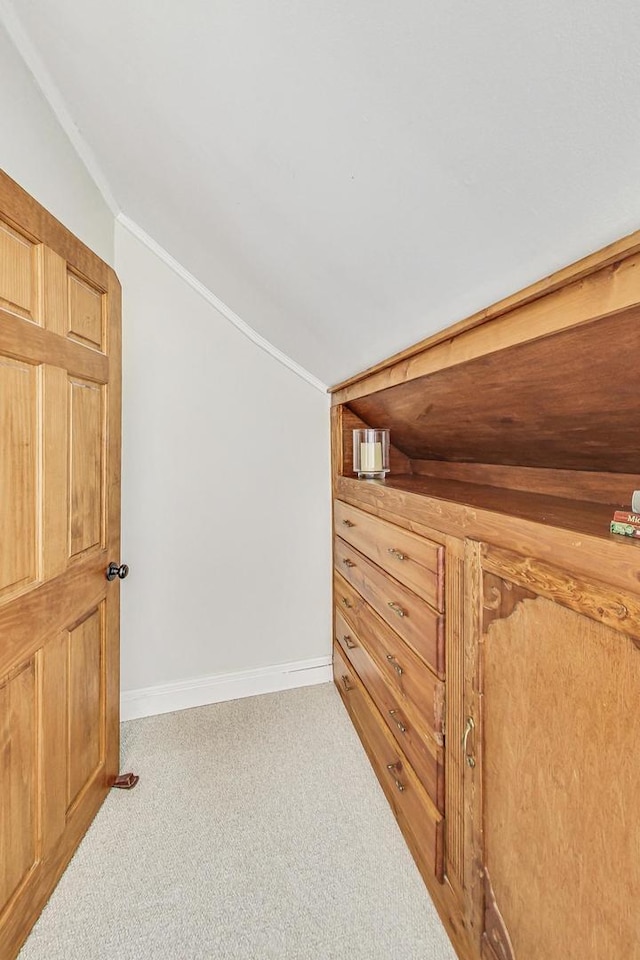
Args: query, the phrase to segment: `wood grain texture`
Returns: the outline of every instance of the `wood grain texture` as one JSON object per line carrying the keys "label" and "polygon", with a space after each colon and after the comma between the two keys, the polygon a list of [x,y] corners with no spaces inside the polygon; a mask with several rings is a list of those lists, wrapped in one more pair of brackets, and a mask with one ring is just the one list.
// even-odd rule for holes
{"label": "wood grain texture", "polygon": [[80,277],[69,271],[68,276],[68,336],[73,339],[97,349],[101,349],[104,341],[104,296],[102,291],[95,288]]}
{"label": "wood grain texture", "polygon": [[640,592],[640,543],[609,534],[610,510],[605,505],[581,502],[575,503],[550,497],[529,495],[516,491],[501,491],[495,488],[422,477],[390,477],[384,482],[361,483],[340,478],[337,483],[338,498],[367,509],[412,517],[414,522],[441,534],[487,542],[571,570],[578,576],[601,579],[604,568],[610,585],[635,594]]}
{"label": "wood grain texture", "polygon": [[0,306],[9,311],[36,322],[40,322],[40,260],[38,246],[0,219]]}
{"label": "wood grain texture", "polygon": [[488,954],[491,960],[516,960],[511,941],[502,916],[499,910],[490,878],[488,869],[485,867],[485,930],[483,936],[483,955]]}
{"label": "wood grain texture", "polygon": [[33,363],[39,363],[44,355],[48,363],[65,369],[70,375],[87,378],[99,382],[106,382],[111,379],[109,371],[110,359],[94,350],[78,343],[73,342],[0,309],[0,354]]}
{"label": "wood grain texture", "polygon": [[69,381],[70,442],[69,497],[68,513],[69,521],[69,556],[73,557],[93,547],[102,547],[104,539],[103,533],[105,498],[104,483],[105,435],[104,390],[103,385],[73,379]]}
{"label": "wood grain texture", "polygon": [[97,287],[107,290],[112,272],[111,268],[3,171],[0,169],[0,220],[36,243],[41,243],[51,248]]}
{"label": "wood grain texture", "polygon": [[414,357],[441,343],[449,340],[499,317],[543,298],[565,287],[576,283],[598,272],[603,272],[610,268],[616,269],[618,264],[640,252],[640,230],[629,235],[567,266],[457,323],[450,325],[425,339],[356,375],[330,388],[333,393],[345,393],[347,388],[391,368],[405,366]]}
{"label": "wood grain texture", "polygon": [[511,490],[516,490],[537,495],[547,495],[565,499],[606,504],[610,506],[620,503],[630,503],[630,492],[640,484],[640,476],[636,474],[612,473],[589,471],[518,467],[512,465],[459,463],[433,460],[426,461],[414,460],[411,464],[411,472],[416,475]]}
{"label": "wood grain texture", "polygon": [[445,677],[444,617],[400,583],[387,575],[337,536],[334,543],[334,552],[336,568],[378,614],[441,679]]}
{"label": "wood grain texture", "polygon": [[90,791],[86,793],[82,804],[76,807],[66,821],[64,833],[48,852],[46,860],[41,862],[28,876],[28,883],[19,892],[19,911],[14,903],[0,918],[0,943],[4,952],[2,956],[12,960],[17,954],[26,936],[25,931],[29,931],[35,922],[69,862],[69,847],[75,849],[82,839],[104,800],[105,791],[109,784],[95,780]]}
{"label": "wood grain texture", "polygon": [[[640,960],[640,926],[633,909],[639,892],[640,834],[633,815],[640,782],[633,760],[633,703],[637,703],[640,612],[640,543],[613,537],[608,530],[613,508],[629,508],[631,491],[640,487],[640,451],[632,429],[640,404],[640,386],[619,371],[620,344],[636,343],[640,320],[640,233],[404,352],[334,391],[332,403],[342,422],[390,427],[393,443],[408,459],[384,481],[359,482],[348,476],[345,434],[333,474],[338,524],[352,507],[447,546],[447,575],[445,579],[447,690],[445,753],[445,880],[449,920],[465,930],[464,947],[477,960],[597,960],[604,956]],[[367,520],[371,535],[344,532],[350,546],[335,543],[337,575],[335,592],[348,627],[361,629],[384,585],[368,583],[370,560],[380,570],[375,521]],[[405,835],[420,865],[409,830]],[[365,683],[376,683],[363,666]],[[366,644],[373,661],[375,642]]]}
{"label": "wood grain texture", "polygon": [[464,544],[464,571],[465,591],[463,617],[464,625],[464,723],[474,722],[465,754],[473,758],[473,765],[469,765],[463,757],[464,828],[464,865],[465,891],[464,910],[465,922],[476,958],[480,953],[485,924],[485,867],[483,821],[483,783],[481,773],[483,769],[484,756],[482,736],[483,720],[483,690],[484,638],[482,630],[483,606],[483,588],[480,558],[480,543],[467,539]]}
{"label": "wood grain texture", "polygon": [[39,246],[42,265],[42,316],[43,326],[51,333],[63,336],[67,333],[68,313],[68,294],[67,263],[62,257],[49,247]]}
{"label": "wood grain texture", "polygon": [[444,814],[444,759],[442,747],[437,745],[424,719],[412,701],[402,700],[396,696],[394,688],[386,683],[384,675],[370,651],[371,635],[358,634],[352,625],[348,624],[337,610],[335,640],[341,648],[343,656],[356,672],[376,706],[387,727],[411,764],[421,783],[440,812]]}
{"label": "wood grain texture", "polygon": [[343,636],[338,636],[342,621],[366,644],[367,652],[374,660],[386,684],[393,692],[399,703],[413,714],[418,727],[440,747],[444,741],[445,713],[445,685],[384,621],[375,612],[370,606],[362,602],[358,592],[337,572],[334,576],[334,592],[337,603],[344,599],[348,600],[349,606],[336,606],[335,638],[344,646],[354,640],[343,642]]}
{"label": "wood grain texture", "polygon": [[446,780],[445,869],[451,881],[461,898],[464,887],[464,824],[466,811],[464,805],[464,759],[462,753],[462,742],[464,727],[464,649],[463,645],[464,613],[464,555],[462,542],[448,544],[448,561],[446,583],[446,651],[447,673],[446,718],[446,752],[445,756]]}
{"label": "wood grain texture", "polygon": [[336,534],[345,540],[440,612],[444,610],[444,547],[440,544],[408,532],[399,527],[340,501],[334,501],[334,526]]}
{"label": "wood grain texture", "polygon": [[335,488],[336,478],[344,473],[342,431],[342,414],[343,410],[342,406],[331,407],[330,416],[331,460],[332,486],[332,493],[335,498]]}
{"label": "wood grain texture", "polygon": [[[640,450],[629,427],[640,406],[640,385],[634,377],[620,376],[620,343],[634,344],[640,322],[640,308],[583,325],[579,331],[569,330],[480,356],[472,360],[352,401],[349,407],[366,422],[389,426],[394,444],[412,460],[432,460],[615,472],[640,475]],[[611,390],[615,382],[615,408],[610,404]]]}
{"label": "wood grain texture", "polygon": [[40,718],[41,730],[46,733],[46,761],[42,764],[41,805],[41,831],[43,846],[43,861],[47,861],[63,838],[67,826],[69,749],[68,740],[68,632],[60,633],[40,649],[41,677]]}
{"label": "wood grain texture", "polygon": [[[0,887],[0,956],[5,960],[14,958],[119,770],[119,583],[108,584],[104,574],[109,560],[119,560],[120,404],[120,288],[112,271],[6,178],[0,174],[0,218],[32,244],[37,277],[34,318],[22,316],[17,306],[0,310],[0,484],[9,515],[0,517],[7,539],[0,554],[0,576],[12,581],[0,595],[0,687],[6,691],[29,675],[29,690],[20,691],[19,706],[12,694],[0,706],[0,762],[9,762],[0,783]],[[69,307],[68,271],[87,280],[104,305],[104,354],[67,338]]]}
{"label": "wood grain texture", "polygon": [[633,718],[640,695],[639,651],[615,631],[541,596],[518,603],[506,619],[493,619],[483,638],[484,713],[483,724],[483,849],[497,904],[517,957],[539,960],[557,956],[572,960],[598,960],[602,957],[640,958],[640,920],[635,906],[640,892],[640,829],[635,812],[640,780],[637,764],[633,763],[637,737]]}
{"label": "wood grain texture", "polygon": [[0,850],[0,917],[35,866],[39,854],[38,845],[39,824],[38,817],[39,772],[38,767],[39,740],[37,726],[37,684],[35,658],[33,658],[8,675],[0,678]]}
{"label": "wood grain texture", "polygon": [[[121,313],[122,293],[120,283],[113,270],[108,270],[106,280],[107,293],[105,346],[109,359],[109,382],[106,394],[106,420],[105,429],[108,443],[105,455],[105,483],[104,530],[109,557],[121,559],[121,450],[122,420],[122,317]],[[119,773],[120,715],[120,589],[110,591],[108,602],[103,607],[106,662],[108,666],[105,672],[105,758],[104,767],[106,784],[111,785]]]}
{"label": "wood grain texture", "polygon": [[[509,618],[520,604],[526,600],[536,599],[535,593],[509,580],[504,579],[500,576],[484,570],[482,584],[483,593],[481,627],[484,636],[494,621]],[[478,684],[480,691],[484,692],[482,673],[480,673]]]}
{"label": "wood grain texture", "polygon": [[61,509],[61,495],[66,508],[69,488],[70,448],[69,426],[70,418],[70,395],[68,378],[65,370],[49,364],[42,367],[42,425],[41,505],[42,527],[46,534],[42,541],[42,579],[46,581],[63,573],[67,568],[69,553],[68,509]]}
{"label": "wood grain texture", "polygon": [[17,362],[0,355],[0,435],[2,439],[2,455],[0,459],[0,527],[2,534],[2,545],[0,551],[0,600],[36,581],[38,574],[38,479],[37,474],[41,384],[38,369],[32,365]]}
{"label": "wood grain texture", "polygon": [[350,714],[371,761],[375,772],[402,831],[411,838],[413,847],[419,846],[423,860],[429,864],[431,875],[442,882],[443,877],[443,820],[403,753],[395,742],[356,674],[349,666],[339,649],[334,648],[334,676],[337,687]]}
{"label": "wood grain texture", "polygon": [[[504,578],[511,583],[544,596],[636,639],[640,638],[640,597],[614,590],[606,583],[579,578],[551,565],[489,546],[484,545],[482,551],[482,563],[485,570]],[[500,596],[504,596],[504,591],[500,591]],[[515,594],[511,588],[511,597]]]}
{"label": "wood grain texture", "polygon": [[355,399],[491,353],[531,341],[636,307],[640,302],[640,257],[636,251],[633,255],[622,258],[577,281],[567,282],[566,275],[552,292],[509,310],[486,316],[478,324],[471,318],[447,329],[434,341],[413,347],[411,355],[397,362],[386,362],[378,372],[361,374],[351,385],[332,388],[333,403],[349,403]]}
{"label": "wood grain texture", "polygon": [[92,611],[78,624],[69,631],[67,640],[68,658],[68,702],[67,715],[68,765],[67,807],[71,807],[96,773],[104,759],[104,719],[103,712],[105,667],[104,644],[104,621],[102,609]]}
{"label": "wood grain texture", "polygon": [[49,638],[61,630],[60,624],[67,626],[75,622],[79,616],[78,610],[83,611],[97,607],[105,596],[105,572],[110,554],[105,550],[91,554],[79,564],[74,564],[63,574],[47,581],[37,588],[0,604],[0,635],[3,641],[0,647],[0,676],[6,674],[24,659],[32,656]]}
{"label": "wood grain texture", "polygon": [[[428,845],[421,841],[416,840],[413,832],[403,830],[406,841],[424,880],[432,900],[457,952],[459,960],[477,960],[477,953],[472,945],[460,907],[458,895],[452,888],[446,876],[441,883],[435,878],[433,861]],[[340,609],[349,609],[349,616],[356,615],[352,612],[360,608],[366,609],[366,604],[338,573],[335,578],[335,596]],[[370,758],[373,759],[364,739],[352,703],[349,698],[358,696],[357,692],[352,695],[345,691],[343,699]],[[346,663],[342,658],[343,669],[340,665],[333,671],[339,689],[343,688],[342,675],[346,675]],[[347,684],[353,686],[349,681],[347,674]],[[353,680],[357,679],[353,673]]]}

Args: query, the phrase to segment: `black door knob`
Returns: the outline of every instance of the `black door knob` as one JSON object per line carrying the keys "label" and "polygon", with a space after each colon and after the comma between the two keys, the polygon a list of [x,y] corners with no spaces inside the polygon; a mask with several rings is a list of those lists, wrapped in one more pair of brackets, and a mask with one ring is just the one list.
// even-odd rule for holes
{"label": "black door knob", "polygon": [[106,573],[106,580],[111,581],[117,578],[123,580],[128,576],[129,570],[128,565],[124,564],[119,565],[115,562],[111,562],[108,567]]}

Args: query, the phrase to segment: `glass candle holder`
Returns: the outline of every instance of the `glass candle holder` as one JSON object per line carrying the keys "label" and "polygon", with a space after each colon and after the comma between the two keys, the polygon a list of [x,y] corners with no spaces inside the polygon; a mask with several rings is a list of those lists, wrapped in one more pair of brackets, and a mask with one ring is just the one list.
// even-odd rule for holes
{"label": "glass candle holder", "polygon": [[359,478],[372,479],[384,479],[389,470],[389,453],[390,437],[388,429],[363,428],[353,430],[353,472],[357,474]]}

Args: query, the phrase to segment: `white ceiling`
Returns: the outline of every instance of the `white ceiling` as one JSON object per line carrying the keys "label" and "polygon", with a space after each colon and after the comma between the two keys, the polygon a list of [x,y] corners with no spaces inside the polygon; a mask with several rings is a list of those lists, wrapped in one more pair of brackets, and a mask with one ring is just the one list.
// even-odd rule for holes
{"label": "white ceiling", "polygon": [[335,382],[640,226],[640,8],[635,0],[546,0],[409,0],[394,3],[377,0],[109,0],[2,0],[5,11],[14,12],[43,61],[70,114],[93,153],[119,208],[260,334],[325,383]]}

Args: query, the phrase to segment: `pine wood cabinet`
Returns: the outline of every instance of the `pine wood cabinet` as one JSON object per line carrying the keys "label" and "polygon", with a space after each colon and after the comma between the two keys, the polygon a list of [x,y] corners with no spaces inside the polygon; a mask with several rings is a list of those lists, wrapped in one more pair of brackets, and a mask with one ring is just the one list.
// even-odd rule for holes
{"label": "pine wood cabinet", "polygon": [[475,656],[467,701],[475,726],[466,753],[475,766],[469,789],[471,825],[470,847],[476,861],[470,864],[469,886],[484,957],[581,960],[603,957],[640,958],[640,918],[635,907],[640,890],[640,834],[634,809],[640,786],[638,742],[640,691],[640,662],[638,644],[638,598],[623,595],[601,580],[577,581],[567,571],[482,544],[469,545],[477,577],[471,599]]}
{"label": "pine wood cabinet", "polygon": [[[612,510],[629,506],[632,490],[640,488],[640,445],[635,425],[640,415],[640,387],[636,378],[619,375],[619,342],[640,342],[640,236],[636,234],[333,390],[332,416],[334,516],[335,681],[461,960],[640,960],[640,820],[635,813],[640,790],[640,542],[609,534]],[[386,481],[359,481],[351,474],[351,431],[363,425],[391,428],[392,470]]]}

